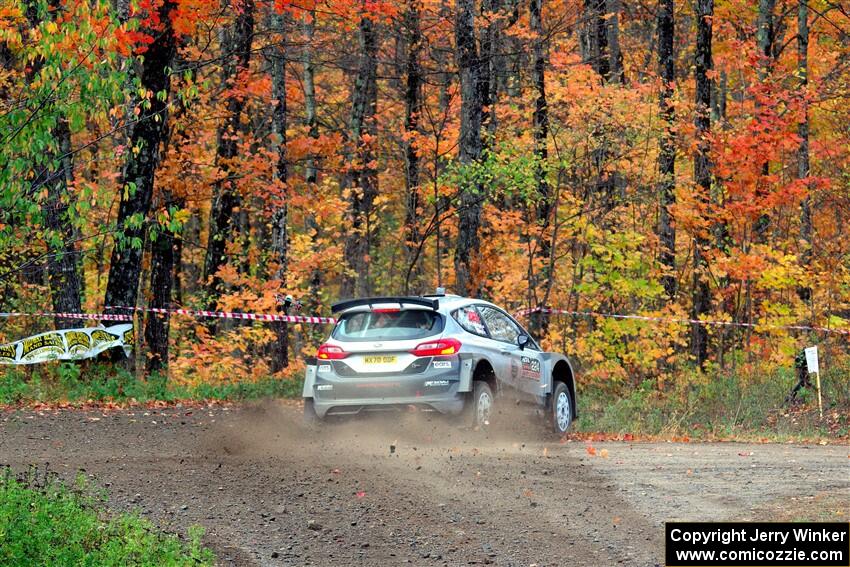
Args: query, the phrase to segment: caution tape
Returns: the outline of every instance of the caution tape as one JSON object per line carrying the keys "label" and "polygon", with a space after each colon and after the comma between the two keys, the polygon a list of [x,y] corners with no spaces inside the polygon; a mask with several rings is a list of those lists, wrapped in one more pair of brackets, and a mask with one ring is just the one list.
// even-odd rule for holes
{"label": "caution tape", "polygon": [[551,308],[540,308],[524,309],[518,312],[515,316],[522,317],[535,313],[553,314],[633,320],[670,323],[677,323],[710,326],[746,327],[764,329],[811,331],[850,335],[850,330],[839,329],[815,326],[797,325],[777,325],[762,323],[751,323],[731,321],[707,320],[624,314],[606,313],[591,311],[579,311]]}
{"label": "caution tape", "polygon": [[42,312],[0,312],[0,317],[44,317],[74,319],[99,320],[112,321],[133,321],[132,315],[118,314],[92,313],[64,313]]}
{"label": "caution tape", "polygon": [[[289,315],[237,312],[220,312],[200,310],[132,307],[108,307],[104,310],[120,310],[201,317],[281,322],[321,324],[336,324],[336,319],[332,317]],[[133,314],[109,313],[63,313],[41,312],[0,312],[0,317],[53,317],[73,319],[81,319],[111,321],[133,321]]]}
{"label": "caution tape", "polygon": [[[778,325],[763,323],[751,323],[731,321],[711,320],[597,312],[538,307],[517,311],[515,317],[525,317],[535,313],[578,316],[585,317],[596,317],[666,323],[673,323],[710,326],[719,326],[782,330],[809,331],[850,335],[850,330],[804,325]],[[200,317],[279,322],[318,324],[334,324],[338,321],[332,317],[311,316],[240,312],[224,312],[186,309],[180,308],[124,307],[106,306],[105,310],[119,310]],[[133,321],[133,315],[117,313],[64,313],[42,312],[0,312],[0,318],[21,317],[42,317],[112,321]]]}
{"label": "caution tape", "polygon": [[263,321],[301,323],[322,324],[336,324],[336,319],[331,317],[287,315],[241,312],[222,312],[201,310],[157,308],[145,307],[115,307],[109,306],[104,309],[111,310],[128,310],[142,312],[149,312],[163,314],[169,314],[199,317],[251,320]]}

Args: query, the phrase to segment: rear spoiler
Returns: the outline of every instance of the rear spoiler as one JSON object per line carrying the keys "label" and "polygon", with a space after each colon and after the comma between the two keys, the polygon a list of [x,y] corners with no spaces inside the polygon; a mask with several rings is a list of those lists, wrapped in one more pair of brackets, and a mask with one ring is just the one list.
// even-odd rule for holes
{"label": "rear spoiler", "polygon": [[352,299],[334,303],[331,307],[332,313],[336,313],[351,308],[366,305],[370,307],[376,304],[397,303],[400,307],[404,305],[417,305],[426,307],[435,310],[439,309],[439,300],[430,298],[418,297],[372,297],[368,298]]}

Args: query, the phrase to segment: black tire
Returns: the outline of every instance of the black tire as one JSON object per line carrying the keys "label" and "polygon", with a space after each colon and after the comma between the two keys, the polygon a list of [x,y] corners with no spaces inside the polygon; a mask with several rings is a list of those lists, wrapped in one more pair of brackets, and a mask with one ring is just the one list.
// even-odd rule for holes
{"label": "black tire", "polygon": [[477,380],[474,384],[471,400],[469,402],[469,407],[471,422],[472,426],[477,429],[489,427],[493,412],[493,408],[494,398],[492,390],[489,384],[485,381]]}
{"label": "black tire", "polygon": [[314,406],[314,402],[312,398],[304,398],[303,421],[307,426],[319,426],[323,420],[317,413]]}
{"label": "black tire", "polygon": [[569,430],[573,417],[572,402],[569,387],[563,382],[555,382],[555,387],[552,395],[550,413],[549,419],[552,427],[556,434],[563,435]]}

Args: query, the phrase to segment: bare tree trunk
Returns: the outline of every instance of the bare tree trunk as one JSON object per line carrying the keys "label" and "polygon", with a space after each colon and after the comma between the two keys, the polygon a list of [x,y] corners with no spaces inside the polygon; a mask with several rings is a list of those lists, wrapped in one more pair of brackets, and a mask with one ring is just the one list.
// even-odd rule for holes
{"label": "bare tree trunk", "polygon": [[[196,215],[192,215],[184,226],[183,235],[184,244],[180,246],[180,260],[179,269],[182,275],[181,279],[181,285],[179,286],[180,294],[194,295],[201,289],[202,277],[203,261],[199,262],[193,261],[191,257],[187,257],[185,244],[188,244],[190,250],[198,246],[201,240],[201,219]],[[182,298],[178,302],[183,305]]]}
{"label": "bare tree trunk", "polygon": [[[225,250],[234,228],[233,212],[239,203],[240,199],[232,178],[233,173],[231,161],[237,156],[241,116],[244,106],[243,96],[230,95],[225,102],[226,112],[225,120],[218,132],[216,163],[224,175],[223,179],[214,184],[207,249],[204,270],[209,309],[214,309],[216,305],[216,297],[221,291],[221,281],[217,273],[220,267],[226,263]],[[222,46],[224,60],[222,82],[223,86],[230,87],[249,66],[254,24],[254,0],[245,0]]]}
{"label": "bare tree trunk", "polygon": [[486,13],[489,21],[481,32],[481,45],[480,54],[481,64],[479,70],[479,80],[483,110],[482,119],[482,128],[487,134],[484,144],[486,145],[495,134],[497,127],[496,105],[499,88],[497,74],[498,62],[502,39],[501,24],[499,17],[499,12],[502,6],[501,0],[482,0],[482,12]]}
{"label": "bare tree trunk", "polygon": [[610,62],[610,75],[608,78],[609,82],[622,84],[625,83],[625,78],[622,53],[620,48],[619,39],[619,22],[620,0],[605,0],[605,4],[606,12],[605,17],[607,24],[607,29],[606,31]]}
{"label": "bare tree trunk", "polygon": [[[759,0],[758,5],[757,38],[758,48],[761,59],[758,66],[758,78],[764,88],[768,87],[767,82],[772,72],[773,66],[773,54],[775,39],[775,19],[774,15],[776,0]],[[763,212],[756,221],[754,228],[754,239],[758,242],[765,242],[770,222],[770,215]],[[766,178],[769,174],[769,162],[765,160],[762,166],[762,177],[757,180],[756,197],[760,205],[767,195]],[[759,104],[757,102],[756,107],[758,115]]]}
{"label": "bare tree trunk", "polygon": [[[434,46],[435,58],[437,62],[438,72],[440,79],[439,105],[440,115],[444,116],[449,106],[450,100],[449,91],[454,75],[451,71],[448,64],[448,55],[449,49],[443,46]],[[440,0],[440,6],[439,17],[444,20],[448,21],[451,16],[451,11],[447,0]]]}
{"label": "bare tree trunk", "polygon": [[[174,280],[175,254],[175,235],[163,226],[156,235],[151,235],[151,241],[150,306],[156,308],[169,308]],[[169,313],[156,313],[150,312],[147,317],[144,334],[145,340],[148,350],[146,362],[147,373],[164,372],[168,367],[170,317]],[[163,191],[164,208],[174,203],[170,191]]]}
{"label": "bare tree trunk", "polygon": [[[180,275],[180,266],[182,251],[182,237],[176,234],[166,226],[159,225],[155,231],[149,231],[150,258],[150,276],[149,307],[170,309],[173,295],[180,301],[181,288]],[[169,350],[170,314],[150,312],[145,320],[144,338],[147,351],[145,366],[148,374],[156,372],[166,376],[169,362]],[[187,109],[183,101],[178,101],[171,121],[172,127],[165,132],[162,144],[164,156],[172,149],[175,139],[182,147],[192,142],[183,120]],[[184,199],[175,197],[170,188],[164,187],[159,190],[159,203],[154,203],[153,208],[162,210],[181,209],[185,207]],[[184,163],[182,167],[189,169]]]}
{"label": "bare tree trunk", "polygon": [[182,237],[174,240],[174,250],[173,285],[173,289],[172,294],[173,300],[177,305],[181,305],[183,303],[184,291],[183,272],[182,268],[183,260],[184,238]]}
{"label": "bare tree trunk", "polygon": [[[47,278],[50,289],[53,308],[55,313],[79,313],[81,309],[81,299],[82,281],[80,277],[77,247],[73,244],[77,234],[68,215],[71,196],[67,189],[74,179],[71,142],[71,134],[67,119],[57,112],[57,121],[50,134],[56,147],[48,149],[44,160],[37,166],[35,175],[31,182],[32,193],[36,195],[41,193],[42,188],[46,188],[46,200],[40,204],[45,225],[48,230],[46,237],[47,251]],[[27,21],[34,28],[41,24],[42,18],[35,0],[28,0],[25,5]],[[26,67],[25,78],[28,85],[43,68],[44,58],[38,57]],[[57,329],[78,326],[79,320],[55,316],[54,323]],[[44,280],[44,269],[40,263],[30,272],[40,285]],[[58,2],[51,0],[47,17],[55,17]],[[9,52],[8,63],[11,70],[12,56]],[[53,163],[59,164],[54,168]]]}
{"label": "bare tree trunk", "polygon": [[581,48],[583,61],[588,64],[607,82],[611,77],[611,61],[608,40],[608,24],[606,19],[607,5],[607,0],[584,0],[583,20],[584,22],[581,34]]}
{"label": "bare tree trunk", "polygon": [[[62,117],[52,131],[52,135],[58,146],[57,158],[60,166],[56,171],[43,170],[43,174],[35,178],[41,183],[45,183],[47,188],[47,201],[41,205],[45,219],[45,223],[50,232],[47,242],[48,250],[47,272],[54,311],[58,313],[81,313],[81,275],[79,271],[78,251],[74,243],[77,234],[67,213],[70,207],[68,187],[73,181],[73,166],[71,154],[70,132],[66,118]],[[66,328],[78,326],[79,320],[55,317],[55,328]]]}
{"label": "bare tree trunk", "polygon": [[[305,11],[303,22],[304,45],[302,49],[305,120],[309,136],[314,139],[319,139],[319,133],[316,109],[315,78],[315,70],[313,60],[313,44],[315,32],[317,14],[315,10]],[[320,304],[320,291],[322,287],[322,271],[317,268],[311,271],[309,287],[309,296],[304,304],[314,313],[318,312]],[[308,186],[308,191],[314,192],[318,174],[315,155],[311,152],[307,157],[305,168],[305,181]],[[311,210],[306,217],[306,225],[312,236],[312,243],[314,250],[318,251],[318,243],[320,235],[320,226]]]}
{"label": "bare tree trunk", "polygon": [[[374,23],[370,18],[363,16],[360,22],[360,42],[361,52],[359,69],[353,92],[350,128],[350,149],[349,169],[343,178],[342,189],[349,192],[348,235],[345,242],[345,256],[351,270],[342,276],[340,297],[367,296],[372,292],[369,269],[371,246],[371,218],[373,211],[373,203],[378,191],[377,176],[373,163],[374,157],[371,140],[376,134],[375,116],[377,105],[377,52],[378,46]],[[363,133],[369,134],[369,139],[364,140]]]}
{"label": "bare tree trunk", "polygon": [[[809,138],[808,95],[808,46],[809,38],[808,15],[808,0],[798,0],[797,62],[797,72],[800,83],[799,88],[802,105],[802,117],[798,126],[798,134],[800,138],[800,144],[798,150],[798,179],[807,180],[810,173]],[[801,264],[807,272],[811,264],[813,237],[813,231],[811,205],[811,198],[809,194],[802,200],[800,221],[801,229],[801,237],[804,243],[804,249],[801,255]],[[807,302],[811,300],[812,289],[807,286],[798,288],[798,294],[801,300]]]}
{"label": "bare tree trunk", "polygon": [[757,42],[758,44],[759,54],[762,58],[758,67],[758,77],[760,81],[766,80],[770,74],[773,61],[773,48],[775,40],[775,19],[774,14],[775,10],[776,0],[758,0]]}
{"label": "bare tree trunk", "polygon": [[[549,260],[552,248],[552,241],[548,233],[552,220],[553,195],[547,177],[549,119],[545,85],[546,47],[542,16],[543,0],[530,0],[529,6],[531,31],[534,35],[532,48],[533,54],[532,80],[536,95],[533,117],[535,168],[535,178],[538,192],[537,201],[536,219],[540,232],[540,238],[537,250],[537,256],[542,265],[536,278],[531,278],[529,283],[536,298],[541,289],[548,288],[548,280],[554,276],[549,269],[550,264]],[[536,313],[531,318],[532,332],[541,338],[548,330],[548,317],[541,313]],[[532,307],[545,307],[548,300],[544,291],[542,302]]]}
{"label": "bare tree trunk", "polygon": [[[282,15],[275,13],[272,18],[273,31],[280,36],[271,46],[270,53],[272,68],[272,96],[277,102],[273,112],[272,130],[277,144],[277,161],[274,174],[279,186],[285,187],[288,179],[288,164],[286,152],[287,129],[286,71],[285,67],[286,41],[285,19]],[[274,211],[272,217],[272,250],[274,258],[278,264],[278,268],[273,278],[278,281],[281,292],[285,292],[287,278],[288,258],[287,201],[289,195],[283,195],[283,200]],[[277,372],[289,366],[288,323],[275,321],[272,325],[275,332],[275,341],[272,348],[271,365],[272,372]]]}
{"label": "bare tree trunk", "polygon": [[[713,67],[712,52],[712,22],[714,7],[714,0],[697,0],[696,6],[697,28],[697,37],[695,51],[696,114],[695,119],[697,146],[694,161],[694,178],[699,199],[704,203],[708,202],[711,191],[711,167],[709,153],[709,144],[706,138],[711,129],[710,97],[712,80],[710,76]],[[711,298],[707,278],[707,266],[704,255],[710,241],[704,235],[697,233],[694,239],[694,264],[691,318],[698,319],[710,311]],[[693,323],[690,340],[690,349],[699,366],[703,366],[707,359],[708,347],[708,338],[706,326]]]}
{"label": "bare tree trunk", "polygon": [[160,145],[167,133],[167,115],[170,86],[170,72],[177,50],[177,41],[171,27],[172,15],[177,6],[174,0],[164,0],[157,9],[157,16],[164,29],[152,31],[154,39],[146,51],[140,75],[141,86],[153,95],[148,99],[149,106],[139,104],[140,114],[131,135],[130,147],[139,148],[139,152],[128,152],[122,176],[122,188],[117,225],[118,235],[112,253],[105,299],[106,306],[136,306],[144,246],[146,220],[152,201],[155,173],[160,161]]}
{"label": "bare tree trunk", "polygon": [[[448,119],[450,100],[450,87],[455,75],[450,68],[448,55],[451,50],[450,42],[447,37],[444,45],[432,45],[433,55],[437,65],[437,74],[439,78],[439,96],[438,101],[439,117],[439,125],[435,127],[434,132],[438,146],[442,139]],[[449,205],[449,198],[439,195],[439,183],[438,179],[443,169],[443,163],[436,148],[433,155],[433,165],[434,171],[432,179],[434,217],[439,218],[442,211],[446,210]],[[434,267],[438,287],[443,287],[443,259],[448,247],[443,244],[443,238],[442,223],[438,221],[434,231],[435,263]],[[444,21],[450,21],[452,14],[448,0],[440,0],[439,11],[439,17]]]}
{"label": "bare tree trunk", "polygon": [[[585,63],[590,65],[600,76],[603,82],[608,83],[622,80],[622,58],[619,48],[619,39],[618,21],[608,9],[618,9],[619,3],[615,0],[584,0],[584,24],[581,36],[583,58]],[[598,218],[602,220],[603,228],[611,223],[605,218],[625,195],[625,179],[619,171],[610,171],[608,167],[611,143],[604,126],[593,131],[593,136],[598,139],[590,155],[597,172],[597,179],[592,189],[592,195],[599,195],[602,205]],[[611,39],[617,42],[615,53],[609,43]],[[616,69],[620,69],[615,76]]]}
{"label": "bare tree trunk", "polygon": [[[460,76],[461,96],[461,118],[458,162],[463,166],[470,166],[480,161],[483,148],[481,136],[482,118],[481,62],[476,44],[474,15],[475,11],[474,0],[455,0],[456,12],[455,28],[457,61]],[[480,241],[479,230],[481,221],[482,203],[485,196],[484,189],[478,181],[466,181],[460,189],[458,234],[455,257],[456,286],[458,293],[474,297],[479,293],[480,285],[477,261]]]}
{"label": "bare tree trunk", "polygon": [[420,14],[418,0],[409,0],[405,16],[405,30],[407,42],[407,53],[405,103],[406,110],[405,127],[406,138],[404,142],[406,163],[406,172],[405,181],[407,196],[405,225],[406,259],[409,267],[404,285],[404,293],[408,295],[413,280],[414,287],[419,287],[421,276],[418,247],[421,237],[419,229],[419,173],[420,167],[419,158],[412,136],[418,132],[421,107],[422,76],[420,58],[422,43],[420,24]]}
{"label": "bare tree trunk", "polygon": [[671,100],[675,78],[673,47],[674,43],[674,0],[661,0],[659,4],[658,25],[658,53],[659,75],[662,82],[659,98],[660,113],[664,122],[664,131],[660,140],[658,163],[660,180],[658,186],[660,204],[659,211],[658,236],[661,248],[660,259],[666,273],[660,279],[670,301],[674,299],[677,287],[675,255],[676,237],[670,209],[676,203],[675,188],[675,161],[676,153],[674,128],[675,124],[675,110]]}

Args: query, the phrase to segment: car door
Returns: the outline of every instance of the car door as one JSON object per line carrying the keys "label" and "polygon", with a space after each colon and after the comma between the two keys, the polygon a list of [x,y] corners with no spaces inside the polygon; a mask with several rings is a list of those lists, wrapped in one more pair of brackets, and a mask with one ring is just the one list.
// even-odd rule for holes
{"label": "car door", "polygon": [[505,313],[495,307],[484,305],[477,306],[491,338],[499,344],[500,357],[506,369],[503,380],[520,391],[534,395],[539,395],[542,377],[542,362],[540,358],[540,351],[535,349],[534,342],[530,340],[524,349],[519,348],[518,339],[520,335],[528,335],[523,329]]}

